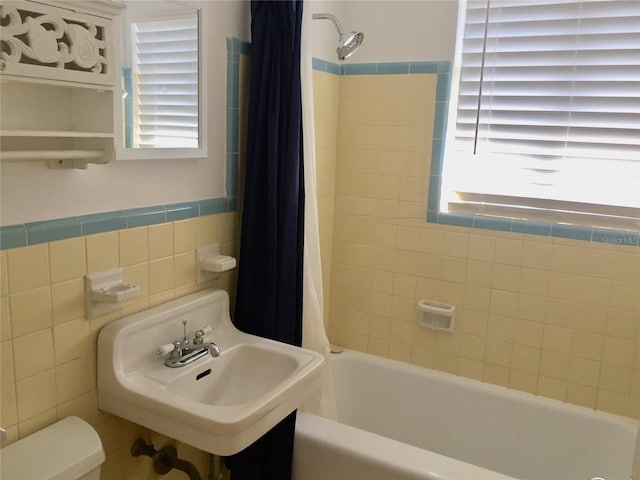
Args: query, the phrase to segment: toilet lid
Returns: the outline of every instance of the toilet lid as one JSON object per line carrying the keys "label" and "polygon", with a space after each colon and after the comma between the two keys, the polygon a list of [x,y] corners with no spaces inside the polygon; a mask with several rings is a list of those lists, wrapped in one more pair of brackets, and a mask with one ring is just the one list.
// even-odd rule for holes
{"label": "toilet lid", "polygon": [[0,450],[0,479],[5,480],[75,480],[101,465],[105,461],[105,456],[99,436],[91,426],[83,420],[77,417],[68,417],[56,423],[24,438]]}

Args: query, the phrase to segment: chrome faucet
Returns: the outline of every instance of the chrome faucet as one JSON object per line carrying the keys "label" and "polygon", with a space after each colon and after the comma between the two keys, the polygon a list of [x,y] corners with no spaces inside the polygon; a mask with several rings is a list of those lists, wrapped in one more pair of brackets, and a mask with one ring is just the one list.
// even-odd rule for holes
{"label": "chrome faucet", "polygon": [[162,345],[156,350],[156,354],[160,356],[166,356],[164,363],[167,367],[176,368],[185,366],[209,354],[214,358],[220,356],[220,349],[213,341],[205,342],[204,339],[205,335],[213,330],[211,326],[206,327],[195,332],[192,341],[187,338],[186,329],[187,321],[183,321],[184,334],[182,340],[177,340],[170,344]]}
{"label": "chrome faucet", "polygon": [[201,346],[199,347],[207,348],[212,357],[218,357],[220,354],[220,350],[218,346],[213,342],[209,341],[210,342],[204,342],[204,337],[207,332],[205,330],[207,329],[201,329],[196,331],[194,335],[193,342],[194,347]]}

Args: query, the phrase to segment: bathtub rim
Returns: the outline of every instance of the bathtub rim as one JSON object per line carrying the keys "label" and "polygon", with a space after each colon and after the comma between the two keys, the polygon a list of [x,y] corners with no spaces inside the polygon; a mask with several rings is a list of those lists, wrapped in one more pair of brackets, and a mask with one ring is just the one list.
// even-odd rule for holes
{"label": "bathtub rim", "polygon": [[[468,478],[475,480],[519,480],[507,475],[424,449],[330,419],[309,413],[299,412],[297,418],[295,443],[311,439],[316,445],[320,444],[341,454],[348,452],[350,461],[366,458],[368,464],[384,468],[391,468],[398,474],[421,480],[446,480]],[[296,464],[296,448],[294,445],[294,472],[299,468]],[[375,450],[375,456],[370,453]]]}

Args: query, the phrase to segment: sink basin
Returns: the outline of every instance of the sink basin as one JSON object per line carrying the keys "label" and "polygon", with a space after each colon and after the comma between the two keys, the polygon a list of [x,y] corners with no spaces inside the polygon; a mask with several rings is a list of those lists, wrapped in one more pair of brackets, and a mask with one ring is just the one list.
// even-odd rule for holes
{"label": "sink basin", "polygon": [[[208,452],[224,456],[233,454],[247,447],[303,403],[308,396],[314,394],[319,387],[325,358],[319,353],[240,332],[232,325],[229,315],[229,300],[225,291],[211,289],[199,292],[109,324],[100,333],[98,341],[98,402],[101,409]],[[187,320],[187,330],[189,338],[196,330],[211,326],[210,340],[217,344],[221,352],[219,357],[206,356],[184,367],[169,369],[155,353],[158,347],[183,337],[183,320]]]}

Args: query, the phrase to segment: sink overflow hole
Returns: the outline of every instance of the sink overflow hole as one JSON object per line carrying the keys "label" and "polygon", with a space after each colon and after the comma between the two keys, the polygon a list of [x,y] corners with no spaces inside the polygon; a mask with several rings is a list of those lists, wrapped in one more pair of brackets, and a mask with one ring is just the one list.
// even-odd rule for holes
{"label": "sink overflow hole", "polygon": [[205,377],[211,373],[211,369],[210,368],[200,373],[196,376],[196,381],[201,379],[204,377]]}

